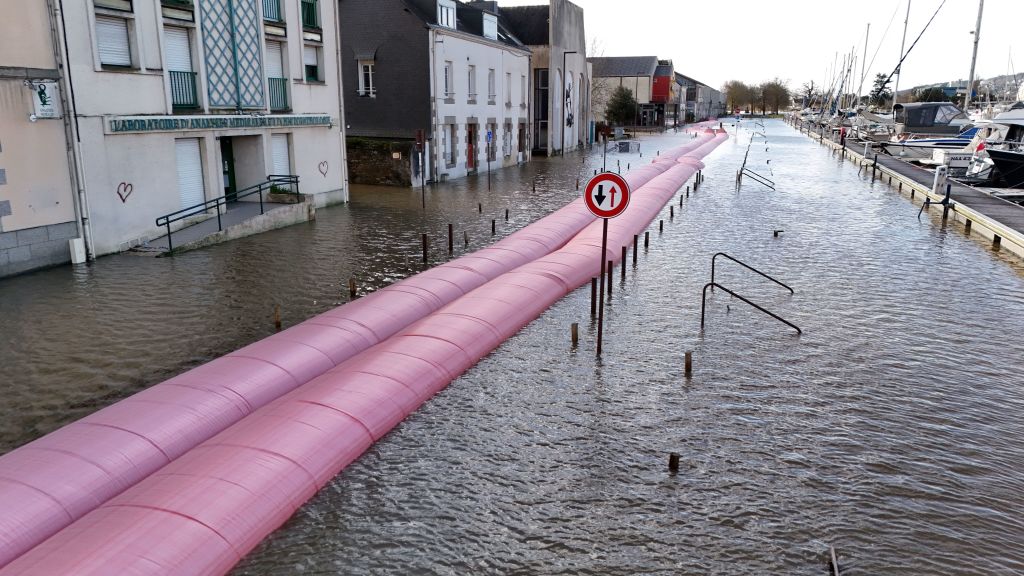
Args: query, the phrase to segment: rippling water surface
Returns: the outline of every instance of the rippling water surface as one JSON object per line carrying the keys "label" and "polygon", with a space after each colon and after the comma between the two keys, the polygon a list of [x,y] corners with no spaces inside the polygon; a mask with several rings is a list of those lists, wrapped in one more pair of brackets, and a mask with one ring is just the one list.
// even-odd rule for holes
{"label": "rippling water surface", "polygon": [[[706,181],[657,232],[624,283],[617,282],[606,316],[604,359],[595,362],[588,287],[572,293],[450,385],[355,462],[237,567],[234,574],[824,574],[827,546],[837,546],[844,574],[1014,574],[1024,571],[1024,422],[1021,396],[1024,322],[1024,268],[935,217],[916,219],[918,207],[778,122],[768,123],[768,147],[753,145],[750,165],[780,183],[773,193],[747,180],[737,193],[732,181],[752,133],[744,128],[707,158]],[[357,188],[349,205],[324,210],[310,223],[167,259],[120,256],[102,259],[88,268],[52,270],[0,282],[0,338],[7,380],[0,429],[4,451],[153,383],[270,333],[275,303],[289,325],[346,300],[350,275],[368,291],[420,270],[419,234],[432,234],[434,264],[446,258],[446,224],[470,235],[472,249],[490,241],[490,218],[497,218],[499,237],[576,197],[575,180],[601,164],[597,154],[539,161],[524,168],[496,172],[491,193],[482,177],[427,191],[427,211],[421,210],[418,190]],[[711,255],[725,251],[793,285],[796,295],[720,260],[717,281],[779,313],[804,329],[801,336],[723,293],[709,295],[706,331],[699,333],[701,287],[709,281]],[[640,155],[608,155],[609,165],[643,162],[683,134],[646,138]],[[569,324],[581,323],[581,346],[570,350]],[[665,470],[669,451],[682,455],[678,475]],[[694,375],[683,376],[683,352],[694,350]]]}

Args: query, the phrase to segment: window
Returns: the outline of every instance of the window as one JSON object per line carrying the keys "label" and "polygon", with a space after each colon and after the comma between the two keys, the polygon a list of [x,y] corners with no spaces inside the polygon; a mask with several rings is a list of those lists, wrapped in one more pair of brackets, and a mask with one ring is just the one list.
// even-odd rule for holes
{"label": "window", "polygon": [[288,134],[271,134],[272,170],[271,175],[290,175],[291,173],[289,154],[289,149]]}
{"label": "window", "polygon": [[106,8],[128,12],[133,12],[132,1],[130,0],[94,0],[93,4],[95,7]]}
{"label": "window", "polygon": [[488,98],[489,104],[494,104],[496,94],[495,79],[495,69],[489,69],[488,76]]}
{"label": "window", "polygon": [[374,68],[375,62],[372,60],[358,60],[359,84],[359,95],[364,96],[375,97],[376,93],[374,83]]}
{"label": "window", "polygon": [[282,43],[275,41],[267,41],[266,48],[266,71],[268,79],[270,107],[270,111],[284,111],[289,109],[288,96],[288,82],[284,72],[283,56],[286,52]]}
{"label": "window", "polygon": [[444,96],[451,99],[454,95],[453,76],[453,63],[450,61],[446,61],[444,67]]}
{"label": "window", "polygon": [[101,64],[105,66],[132,67],[132,61],[127,20],[122,18],[104,17],[96,16],[96,28],[97,46]]}
{"label": "window", "polygon": [[527,86],[526,75],[521,75],[520,88],[521,88],[520,95],[521,100],[520,107],[525,108],[527,100]]}
{"label": "window", "polygon": [[166,65],[170,83],[173,108],[198,108],[198,102],[196,86],[196,75],[193,71],[191,55],[189,30],[184,28],[164,28]]}
{"label": "window", "polygon": [[484,13],[483,16],[483,33],[484,37],[494,40],[497,40],[498,35],[497,20],[496,15]]}
{"label": "window", "polygon": [[444,159],[447,166],[453,166],[456,162],[455,160],[456,156],[455,143],[457,139],[457,124],[448,124],[442,132]]}
{"label": "window", "polygon": [[437,15],[438,25],[452,29],[456,29],[456,6],[453,0],[438,0],[437,5],[438,9]]}
{"label": "window", "polygon": [[304,28],[319,29],[320,27],[319,23],[318,6],[317,0],[301,0],[301,13],[302,23]]}
{"label": "window", "polygon": [[280,0],[262,0],[264,20],[275,22],[283,22]]}
{"label": "window", "polygon": [[503,156],[508,159],[512,154],[512,139],[513,135],[512,130],[512,124],[510,120],[506,120],[504,125],[503,136]]}
{"label": "window", "polygon": [[308,82],[317,82],[321,81],[320,70],[320,47],[312,45],[304,45],[303,50],[304,78]]}
{"label": "window", "polygon": [[470,101],[475,101],[476,97],[476,72],[475,65],[468,65],[468,80],[467,84],[468,88],[468,92],[467,96]]}
{"label": "window", "polygon": [[512,98],[511,77],[511,73],[506,73],[505,82],[505,91],[506,107],[511,107]]}

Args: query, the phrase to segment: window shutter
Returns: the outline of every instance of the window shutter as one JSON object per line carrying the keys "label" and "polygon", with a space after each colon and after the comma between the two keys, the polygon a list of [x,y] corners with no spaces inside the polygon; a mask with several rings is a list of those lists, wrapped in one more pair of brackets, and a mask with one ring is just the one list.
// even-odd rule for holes
{"label": "window shutter", "polygon": [[165,41],[167,68],[169,71],[192,72],[192,65],[190,53],[189,39],[189,35],[187,30],[179,28],[165,28]]}
{"label": "window shutter", "polygon": [[282,44],[279,42],[269,41],[267,44],[267,61],[266,65],[267,75],[270,78],[284,78],[282,52]]}
{"label": "window shutter", "polygon": [[121,66],[131,66],[132,62],[129,45],[127,21],[123,19],[96,17],[96,26],[97,45],[101,64]]}
{"label": "window shutter", "polygon": [[304,65],[309,66],[318,66],[318,61],[316,47],[309,45],[305,45],[303,48],[303,61]]}
{"label": "window shutter", "polygon": [[[202,203],[205,198],[199,140],[195,138],[175,140],[178,185],[181,207],[185,208]],[[196,209],[194,213],[202,212],[202,209]]]}
{"label": "window shutter", "polygon": [[272,175],[290,175],[290,169],[288,139],[287,134],[273,134],[271,137],[272,159]]}

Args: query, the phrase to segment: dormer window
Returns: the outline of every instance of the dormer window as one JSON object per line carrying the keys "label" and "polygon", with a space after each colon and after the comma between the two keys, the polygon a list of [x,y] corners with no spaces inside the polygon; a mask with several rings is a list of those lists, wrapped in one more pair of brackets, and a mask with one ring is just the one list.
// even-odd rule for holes
{"label": "dormer window", "polygon": [[456,6],[454,0],[437,0],[437,15],[438,25],[452,29],[456,29]]}
{"label": "dormer window", "polygon": [[483,36],[489,39],[497,40],[498,34],[497,18],[494,14],[483,13]]}

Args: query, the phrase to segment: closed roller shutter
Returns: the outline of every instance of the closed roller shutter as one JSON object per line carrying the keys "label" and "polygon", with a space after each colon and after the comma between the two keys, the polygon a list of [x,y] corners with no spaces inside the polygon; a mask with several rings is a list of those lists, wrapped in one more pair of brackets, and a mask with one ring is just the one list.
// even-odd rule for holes
{"label": "closed roller shutter", "polygon": [[[199,139],[191,138],[189,139],[179,139],[175,140],[178,187],[181,201],[181,208],[187,208],[202,203],[205,199],[201,157]],[[193,213],[198,213],[204,211],[198,207]]]}
{"label": "closed roller shutter", "polygon": [[267,60],[266,64],[267,76],[270,78],[284,78],[282,59],[282,45],[280,42],[270,41],[267,44]]}
{"label": "closed roller shutter", "polygon": [[129,45],[127,20],[115,18],[96,17],[96,25],[97,45],[101,63],[106,65],[125,66],[131,66],[132,62]]}
{"label": "closed roller shutter", "polygon": [[165,28],[165,39],[167,67],[169,71],[192,72],[192,64],[190,54],[189,35],[187,30],[179,28]]}
{"label": "closed roller shutter", "polygon": [[273,134],[271,138],[272,156],[272,174],[277,175],[290,175],[290,170],[288,136],[287,134]]}

